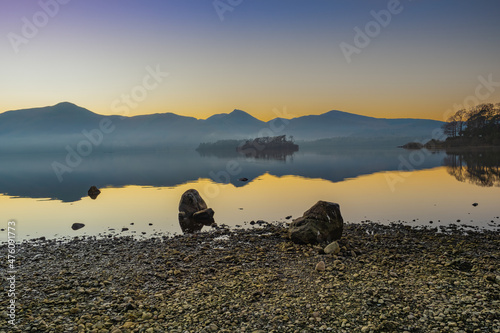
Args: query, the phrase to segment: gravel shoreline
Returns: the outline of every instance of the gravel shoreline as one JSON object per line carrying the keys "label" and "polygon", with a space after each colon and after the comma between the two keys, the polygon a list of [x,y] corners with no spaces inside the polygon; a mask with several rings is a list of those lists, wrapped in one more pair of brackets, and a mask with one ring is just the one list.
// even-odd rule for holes
{"label": "gravel shoreline", "polygon": [[[388,226],[371,223],[345,224],[338,255],[324,254],[321,246],[295,245],[286,238],[286,227],[271,223],[255,229],[221,229],[189,235],[138,240],[129,237],[99,238],[77,238],[69,241],[43,240],[24,242],[16,247],[16,326],[8,323],[8,287],[5,278],[7,245],[1,245],[3,284],[0,305],[0,332],[303,332],[323,331],[342,332],[500,332],[500,300],[499,261],[500,235],[499,231],[463,232],[451,229],[446,234],[430,229],[417,229],[397,224]],[[326,269],[321,271],[314,270],[319,261],[324,261]]]}

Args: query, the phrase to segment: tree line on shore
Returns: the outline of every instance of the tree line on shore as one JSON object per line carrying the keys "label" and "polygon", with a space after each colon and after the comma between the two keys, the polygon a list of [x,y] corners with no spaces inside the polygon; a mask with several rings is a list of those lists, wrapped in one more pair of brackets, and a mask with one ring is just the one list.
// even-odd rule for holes
{"label": "tree line on shore", "polygon": [[461,109],[457,111],[453,115],[449,117],[447,121],[443,126],[444,133],[448,136],[446,143],[453,146],[468,145],[500,145],[500,103],[485,103],[466,109]]}

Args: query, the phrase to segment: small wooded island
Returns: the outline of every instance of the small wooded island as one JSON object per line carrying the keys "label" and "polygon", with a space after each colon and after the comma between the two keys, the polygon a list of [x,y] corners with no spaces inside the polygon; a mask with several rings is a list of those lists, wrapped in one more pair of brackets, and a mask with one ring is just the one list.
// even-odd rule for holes
{"label": "small wooded island", "polygon": [[292,139],[286,140],[286,135],[280,135],[282,136],[256,138],[252,140],[247,140],[241,145],[237,147],[237,151],[245,153],[253,149],[260,151],[288,151],[293,152],[298,151],[299,146],[292,141]]}
{"label": "small wooded island", "polygon": [[235,152],[243,154],[246,156],[252,156],[256,157],[263,156],[267,156],[281,154],[289,155],[299,150],[299,146],[293,142],[292,136],[288,141],[285,134],[280,136],[268,137],[260,137],[248,140],[220,140],[213,143],[201,143],[196,150],[200,152],[227,151]]}

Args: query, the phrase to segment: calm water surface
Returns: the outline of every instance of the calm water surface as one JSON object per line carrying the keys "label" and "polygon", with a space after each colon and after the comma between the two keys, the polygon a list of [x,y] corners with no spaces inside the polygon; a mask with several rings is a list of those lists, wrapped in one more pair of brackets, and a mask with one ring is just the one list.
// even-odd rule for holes
{"label": "calm water surface", "polygon": [[[14,154],[1,156],[0,173],[0,229],[6,229],[8,221],[16,221],[16,236],[18,240],[35,238],[44,236],[48,238],[88,235],[134,235],[140,237],[177,233],[181,233],[177,218],[179,198],[189,188],[197,189],[210,207],[214,209],[217,224],[246,227],[251,220],[286,221],[287,216],[298,217],[318,200],[338,202],[345,221],[356,223],[366,220],[388,223],[401,221],[410,225],[438,226],[453,223],[497,230],[500,223],[500,177],[498,152],[454,154],[404,151],[399,149],[377,150],[353,150],[301,152],[286,156],[245,157],[234,154],[201,155],[192,150],[121,153],[96,153],[88,157],[77,167],[64,175],[61,183],[51,167],[54,161],[64,163],[65,156],[56,154]],[[102,193],[94,200],[87,196],[87,189],[93,185],[99,187]],[[71,230],[72,223],[84,223],[85,227],[76,231]],[[7,239],[6,230],[0,232],[0,242]],[[238,180],[244,177],[249,181]]]}

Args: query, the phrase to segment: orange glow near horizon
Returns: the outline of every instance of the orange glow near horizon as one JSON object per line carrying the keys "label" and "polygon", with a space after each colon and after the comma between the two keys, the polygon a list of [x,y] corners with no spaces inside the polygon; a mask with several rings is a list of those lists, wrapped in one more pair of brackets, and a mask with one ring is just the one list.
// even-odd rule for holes
{"label": "orange glow near horizon", "polygon": [[[429,119],[441,121],[445,121],[452,111],[458,110],[453,102],[449,104],[443,103],[437,104],[433,106],[429,105],[413,105],[413,107],[402,108],[394,102],[391,108],[385,108],[380,104],[369,107],[365,107],[359,103],[337,103],[336,106],[332,106],[328,103],[315,102],[312,106],[305,105],[309,102],[305,101],[301,103],[296,103],[292,106],[284,104],[282,105],[274,105],[271,103],[242,103],[236,104],[222,103],[215,103],[211,105],[198,106],[193,104],[189,106],[177,105],[179,106],[172,105],[164,106],[160,104],[156,105],[152,103],[140,105],[136,108],[129,108],[125,116],[133,116],[160,113],[174,113],[182,116],[193,117],[199,119],[205,119],[215,114],[225,113],[229,113],[236,109],[242,110],[263,121],[268,121],[277,117],[281,117],[289,119],[307,115],[319,115],[332,110],[337,110],[360,115],[378,118],[412,118]],[[122,114],[114,112],[109,105],[94,103],[74,103],[73,101],[67,100],[68,101],[98,114],[107,115],[113,115]],[[34,108],[54,105],[63,101],[55,102],[48,102],[37,105],[18,105],[4,106],[0,114],[6,111]],[[500,95],[497,101],[492,99],[483,102],[498,103],[500,100]]]}

